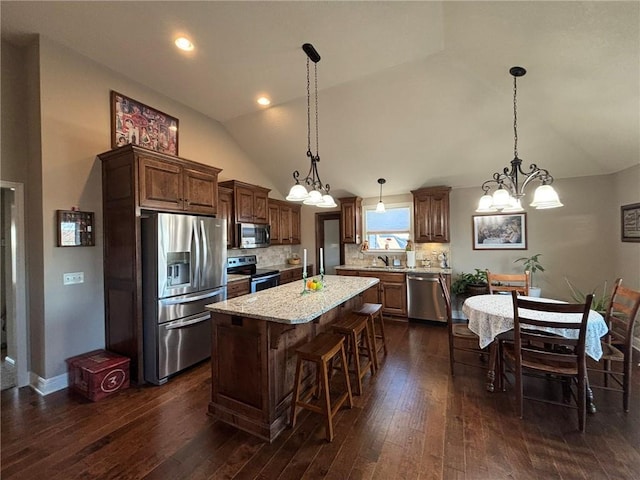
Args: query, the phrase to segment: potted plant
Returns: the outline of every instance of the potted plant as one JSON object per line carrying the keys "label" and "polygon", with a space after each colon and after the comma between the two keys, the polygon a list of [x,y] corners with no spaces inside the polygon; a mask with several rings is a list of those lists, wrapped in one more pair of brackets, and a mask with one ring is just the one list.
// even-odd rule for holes
{"label": "potted plant", "polygon": [[541,288],[534,285],[534,276],[535,272],[539,271],[541,272],[545,271],[544,267],[540,264],[539,257],[542,255],[540,253],[527,257],[522,257],[515,260],[514,263],[523,262],[523,272],[530,271],[531,285],[529,291],[529,296],[536,297],[541,297]]}
{"label": "potted plant", "polygon": [[452,284],[451,289],[452,292],[457,295],[465,295],[463,294],[476,295],[487,293],[488,284],[487,279],[486,270],[475,269],[475,273],[467,273],[461,272]]}
{"label": "potted plant", "polygon": [[610,297],[607,293],[607,283],[605,280],[602,290],[602,294],[598,296],[598,287],[596,287],[590,292],[584,293],[570,283],[567,277],[564,278],[571,292],[572,299],[577,303],[584,303],[588,293],[592,293],[594,297],[590,308],[604,315],[610,303]]}

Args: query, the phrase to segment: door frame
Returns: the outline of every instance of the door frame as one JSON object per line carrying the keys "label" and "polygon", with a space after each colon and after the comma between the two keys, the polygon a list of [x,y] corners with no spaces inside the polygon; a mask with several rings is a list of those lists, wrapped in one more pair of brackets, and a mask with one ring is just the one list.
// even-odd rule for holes
{"label": "door frame", "polygon": [[[317,256],[317,265],[319,265],[319,249],[324,247],[324,220],[338,220],[340,226],[341,222],[341,211],[333,211],[331,212],[315,213],[315,240]],[[340,249],[339,247],[340,255],[340,265],[344,265],[345,263],[343,243],[342,245],[339,237]]]}
{"label": "door frame", "polygon": [[7,293],[12,296],[14,304],[15,314],[16,358],[15,358],[17,373],[17,387],[22,387],[29,384],[28,345],[28,337],[26,291],[26,266],[25,249],[26,245],[25,234],[24,184],[0,180],[0,188],[14,190],[14,204],[12,210],[12,220],[15,225],[15,232],[11,240],[12,256],[14,262],[12,266],[13,280],[13,287],[9,287]]}

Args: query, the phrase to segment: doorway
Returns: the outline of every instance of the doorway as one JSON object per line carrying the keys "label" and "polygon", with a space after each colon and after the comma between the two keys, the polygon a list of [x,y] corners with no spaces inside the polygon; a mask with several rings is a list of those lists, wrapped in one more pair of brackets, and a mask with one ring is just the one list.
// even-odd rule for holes
{"label": "doorway", "polygon": [[26,294],[25,240],[24,233],[25,220],[24,215],[24,185],[19,183],[0,181],[0,200],[2,205],[0,215],[0,245],[2,264],[1,274],[2,278],[1,300],[2,326],[2,389],[26,386],[28,383]]}
{"label": "doorway", "polygon": [[[316,248],[323,248],[324,256],[324,263],[325,275],[336,275],[336,266],[344,264],[344,253],[341,248],[340,239],[340,224],[341,216],[340,212],[328,212],[326,213],[316,213]],[[319,266],[319,258],[317,263]]]}

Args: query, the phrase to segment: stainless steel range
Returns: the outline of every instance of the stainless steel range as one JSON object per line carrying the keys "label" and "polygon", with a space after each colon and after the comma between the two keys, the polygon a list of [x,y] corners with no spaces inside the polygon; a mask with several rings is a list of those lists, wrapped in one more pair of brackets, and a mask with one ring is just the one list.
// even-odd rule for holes
{"label": "stainless steel range", "polygon": [[257,259],[255,255],[248,255],[237,257],[229,257],[227,261],[227,274],[242,274],[251,276],[251,293],[278,286],[280,278],[280,274],[278,270],[270,269],[257,269]]}

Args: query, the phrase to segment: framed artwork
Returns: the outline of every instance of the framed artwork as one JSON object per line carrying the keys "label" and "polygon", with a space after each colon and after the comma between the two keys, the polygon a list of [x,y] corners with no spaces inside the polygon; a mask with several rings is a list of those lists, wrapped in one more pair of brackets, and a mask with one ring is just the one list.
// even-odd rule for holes
{"label": "framed artwork", "polygon": [[621,206],[621,240],[624,242],[640,242],[640,203],[625,205]]}
{"label": "framed artwork", "polygon": [[111,137],[112,148],[132,144],[159,152],[178,156],[178,119],[148,106],[114,91],[111,91]]}
{"label": "framed artwork", "polygon": [[473,250],[494,250],[499,249],[522,250],[528,249],[527,248],[526,213],[519,213],[515,214],[479,215],[473,217]]}
{"label": "framed artwork", "polygon": [[56,214],[57,220],[58,239],[57,246],[62,247],[95,246],[94,217],[94,212],[87,212],[75,210],[57,210]]}

